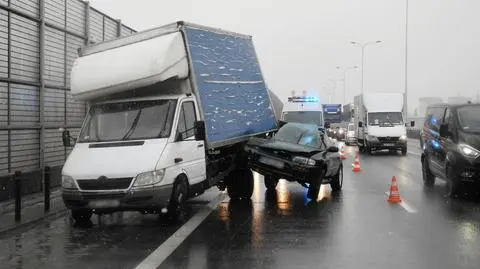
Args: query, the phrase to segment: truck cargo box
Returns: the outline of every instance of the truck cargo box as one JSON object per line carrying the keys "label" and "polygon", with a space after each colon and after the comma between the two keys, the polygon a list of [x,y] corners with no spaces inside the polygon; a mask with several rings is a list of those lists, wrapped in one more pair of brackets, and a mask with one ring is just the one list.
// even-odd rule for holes
{"label": "truck cargo box", "polygon": [[172,79],[189,80],[191,86],[189,90],[196,96],[200,106],[201,113],[206,125],[207,147],[212,148],[235,143],[247,139],[252,136],[276,130],[277,125],[273,107],[260,68],[251,37],[244,35],[192,24],[178,22],[115,40],[99,44],[83,49],[81,57],[76,60],[72,70],[71,89],[73,97],[82,100],[90,100],[104,96],[137,89]]}

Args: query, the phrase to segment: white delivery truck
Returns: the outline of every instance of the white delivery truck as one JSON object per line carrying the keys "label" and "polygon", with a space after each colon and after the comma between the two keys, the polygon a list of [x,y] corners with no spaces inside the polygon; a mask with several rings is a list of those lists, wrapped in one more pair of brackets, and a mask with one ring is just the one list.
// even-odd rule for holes
{"label": "white delivery truck", "polygon": [[313,124],[317,125],[321,129],[330,127],[324,126],[324,120],[323,107],[318,98],[311,96],[292,96],[288,98],[288,102],[284,104],[282,113],[281,120],[285,122],[291,122]]}
{"label": "white delivery truck", "polygon": [[407,150],[407,142],[406,129],[403,117],[403,95],[399,93],[372,93],[355,96],[354,101],[354,120],[357,127],[356,133],[357,143],[361,152],[365,152],[372,153],[373,151],[387,149],[393,152],[401,149],[402,154],[406,156]]}
{"label": "white delivery truck", "polygon": [[187,198],[198,195],[211,186],[218,186],[221,190],[228,189],[229,196],[233,199],[250,198],[253,190],[253,174],[247,167],[247,159],[244,153],[244,145],[249,138],[277,130],[277,123],[256,55],[251,37],[221,30],[182,22],[149,30],[115,40],[90,46],[81,50],[79,58],[75,60],[71,74],[71,90],[74,98],[88,102],[89,110],[77,139],[73,139],[67,129],[63,131],[64,146],[71,146],[72,139],[76,142],[62,170],[63,199],[75,220],[87,220],[94,213],[108,213],[116,211],[138,211],[146,213],[166,213],[173,217],[178,216]]}

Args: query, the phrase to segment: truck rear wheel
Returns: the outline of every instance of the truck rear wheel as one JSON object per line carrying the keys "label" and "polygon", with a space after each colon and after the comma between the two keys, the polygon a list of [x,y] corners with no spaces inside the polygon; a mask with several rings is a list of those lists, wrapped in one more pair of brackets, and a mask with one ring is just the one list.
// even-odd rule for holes
{"label": "truck rear wheel", "polygon": [[253,180],[253,172],[249,169],[236,169],[231,175],[227,183],[227,192],[230,198],[235,200],[240,199],[250,199],[253,193],[254,184]]}
{"label": "truck rear wheel", "polygon": [[273,177],[273,176],[266,175],[265,177],[264,175],[264,183],[267,190],[273,190],[275,189],[277,185],[279,180],[278,179]]}

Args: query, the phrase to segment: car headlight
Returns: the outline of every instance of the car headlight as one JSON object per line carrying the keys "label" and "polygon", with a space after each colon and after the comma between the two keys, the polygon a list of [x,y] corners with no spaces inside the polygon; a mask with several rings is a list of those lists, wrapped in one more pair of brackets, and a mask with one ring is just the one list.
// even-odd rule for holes
{"label": "car headlight", "polygon": [[77,189],[74,179],[72,177],[64,175],[62,175],[62,188],[67,189]]}
{"label": "car headlight", "polygon": [[165,173],[165,169],[160,169],[160,170],[142,173],[137,175],[135,179],[134,186],[133,184],[134,187],[143,186],[156,184],[162,181],[164,177]]}
{"label": "car headlight", "polygon": [[345,132],[343,130],[339,130],[339,133],[342,134]]}
{"label": "car headlight", "polygon": [[309,158],[299,156],[295,156],[293,159],[293,162],[301,164],[314,166],[316,164],[315,160],[313,160]]}
{"label": "car headlight", "polygon": [[406,135],[402,135],[401,137],[400,135],[400,140],[406,140],[407,138],[407,136]]}
{"label": "car headlight", "polygon": [[374,141],[378,141],[378,138],[376,136],[368,135],[367,138],[367,140]]}
{"label": "car headlight", "polygon": [[458,147],[459,151],[466,157],[470,158],[475,159],[480,156],[480,151],[468,145],[464,144],[459,144]]}

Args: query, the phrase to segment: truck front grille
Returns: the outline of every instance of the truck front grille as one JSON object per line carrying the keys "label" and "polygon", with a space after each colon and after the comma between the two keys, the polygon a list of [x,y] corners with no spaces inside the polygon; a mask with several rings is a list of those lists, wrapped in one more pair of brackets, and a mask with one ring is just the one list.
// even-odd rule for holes
{"label": "truck front grille", "polygon": [[100,179],[86,180],[77,180],[77,182],[81,190],[118,190],[127,189],[130,185],[133,178],[129,177],[130,178],[110,178],[99,180]]}
{"label": "truck front grille", "polygon": [[378,140],[381,142],[397,142],[399,139],[399,137],[378,137]]}

